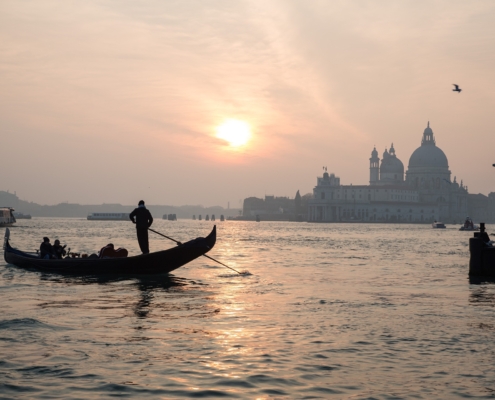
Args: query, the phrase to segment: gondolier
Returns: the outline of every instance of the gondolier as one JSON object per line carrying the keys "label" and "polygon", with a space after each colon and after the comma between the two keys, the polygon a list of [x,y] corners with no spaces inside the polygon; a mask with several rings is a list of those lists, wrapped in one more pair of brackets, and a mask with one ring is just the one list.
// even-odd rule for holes
{"label": "gondolier", "polygon": [[152,216],[150,212],[145,206],[145,202],[143,200],[139,200],[138,207],[131,212],[129,216],[131,221],[136,225],[136,229],[138,241],[141,250],[143,254],[149,254],[148,228],[152,225],[153,221]]}

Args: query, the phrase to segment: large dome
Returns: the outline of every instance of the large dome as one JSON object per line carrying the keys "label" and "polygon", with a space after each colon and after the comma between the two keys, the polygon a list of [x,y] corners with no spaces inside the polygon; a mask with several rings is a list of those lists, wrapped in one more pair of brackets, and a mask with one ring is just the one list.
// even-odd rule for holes
{"label": "large dome", "polygon": [[428,125],[424,132],[421,146],[413,152],[409,160],[409,168],[421,167],[434,168],[443,168],[448,169],[448,161],[444,152],[436,146],[432,131],[428,124]]}
{"label": "large dome", "polygon": [[448,168],[448,161],[446,156],[442,150],[434,145],[423,145],[415,150],[411,156],[409,162],[409,168],[414,167],[423,167]]}

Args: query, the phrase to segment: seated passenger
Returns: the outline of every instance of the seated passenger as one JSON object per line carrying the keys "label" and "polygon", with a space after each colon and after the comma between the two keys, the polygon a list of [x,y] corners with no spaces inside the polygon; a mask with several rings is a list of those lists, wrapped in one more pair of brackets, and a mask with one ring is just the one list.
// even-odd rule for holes
{"label": "seated passenger", "polygon": [[62,246],[61,245],[59,240],[58,239],[54,241],[53,249],[54,253],[57,259],[62,259],[66,254],[66,253],[65,249],[66,245]]}
{"label": "seated passenger", "polygon": [[127,257],[128,253],[128,252],[125,248],[121,248],[115,249],[113,244],[111,243],[109,244],[108,244],[99,251],[98,256],[100,258],[123,258]]}
{"label": "seated passenger", "polygon": [[45,259],[56,258],[53,247],[50,243],[50,239],[48,237],[44,237],[42,242],[40,246],[40,258]]}
{"label": "seated passenger", "polygon": [[111,243],[108,244],[102,248],[100,250],[98,253],[98,257],[101,258],[110,256],[108,255],[114,252],[114,245]]}

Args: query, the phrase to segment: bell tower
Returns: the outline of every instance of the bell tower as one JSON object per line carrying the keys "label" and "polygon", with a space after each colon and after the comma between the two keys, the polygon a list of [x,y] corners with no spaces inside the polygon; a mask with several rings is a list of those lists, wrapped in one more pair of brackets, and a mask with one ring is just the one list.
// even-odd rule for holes
{"label": "bell tower", "polygon": [[423,145],[427,144],[431,144],[435,145],[435,141],[433,132],[429,125],[429,121],[428,120],[427,126],[428,127],[424,130],[422,142],[421,144]]}
{"label": "bell tower", "polygon": [[378,157],[378,153],[376,149],[376,147],[375,146],[371,154],[370,163],[370,185],[377,184],[379,181],[379,164],[380,160]]}

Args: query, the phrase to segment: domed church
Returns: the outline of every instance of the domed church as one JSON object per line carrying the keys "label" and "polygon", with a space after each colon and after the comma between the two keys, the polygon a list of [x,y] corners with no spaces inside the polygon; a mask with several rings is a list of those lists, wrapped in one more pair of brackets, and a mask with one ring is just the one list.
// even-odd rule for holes
{"label": "domed church", "polygon": [[308,220],[318,222],[406,222],[416,223],[439,221],[454,223],[462,223],[468,214],[468,191],[462,182],[458,184],[456,178],[452,181],[447,158],[444,152],[437,146],[429,121],[423,133],[421,144],[410,156],[407,170],[404,177],[404,164],[397,156],[393,143],[389,149],[385,149],[381,161],[375,146],[371,153],[369,185],[340,185],[340,178],[336,178],[334,174],[329,175],[325,170],[323,177],[317,177],[317,184],[313,190],[313,199],[309,201]]}

